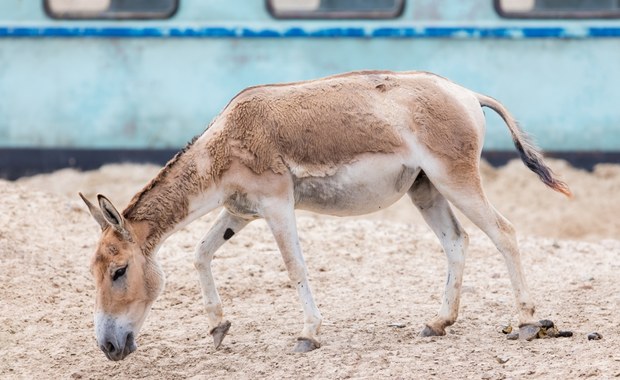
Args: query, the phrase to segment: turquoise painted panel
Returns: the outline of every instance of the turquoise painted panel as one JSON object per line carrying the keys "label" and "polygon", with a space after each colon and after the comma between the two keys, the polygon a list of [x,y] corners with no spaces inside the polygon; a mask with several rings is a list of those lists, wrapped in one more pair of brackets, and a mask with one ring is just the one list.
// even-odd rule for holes
{"label": "turquoise painted panel", "polygon": [[[262,1],[218,1],[182,0],[179,11],[171,20],[143,21],[61,21],[47,19],[39,1],[3,0],[0,4],[0,141],[0,147],[147,148],[178,147],[203,130],[237,92],[250,85],[309,79],[359,69],[424,70],[441,74],[469,88],[499,98],[546,150],[620,150],[620,65],[620,21],[533,21],[501,20],[494,12],[491,0],[466,2],[419,0],[409,2],[401,19],[368,21],[352,20],[273,20],[267,12]],[[505,125],[488,109],[486,149],[514,149]],[[73,31],[70,38],[59,37],[62,31]],[[36,37],[17,37],[16,31]],[[330,38],[311,38],[314,32]],[[174,36],[171,31],[186,31]],[[123,31],[125,38],[115,38]]]}

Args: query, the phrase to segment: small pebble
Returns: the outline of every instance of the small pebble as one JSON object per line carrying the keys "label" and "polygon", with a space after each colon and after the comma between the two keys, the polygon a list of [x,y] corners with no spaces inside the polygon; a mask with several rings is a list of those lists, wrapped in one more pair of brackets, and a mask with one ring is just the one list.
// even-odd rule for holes
{"label": "small pebble", "polygon": [[499,364],[504,364],[509,361],[509,358],[507,357],[499,356],[494,357]]}
{"label": "small pebble", "polygon": [[571,331],[559,331],[557,336],[560,337],[571,337],[573,336],[573,332]]}
{"label": "small pebble", "polygon": [[513,332],[515,333],[511,333],[507,335],[507,339],[510,340],[517,340],[519,337],[519,333],[517,332]]}
{"label": "small pebble", "polygon": [[602,339],[602,335],[601,334],[596,332],[593,332],[587,335],[588,340],[598,340]]}
{"label": "small pebble", "polygon": [[511,325],[506,325],[508,326],[503,327],[501,331],[503,331],[501,332],[505,334],[509,334],[511,333],[513,329]]}
{"label": "small pebble", "polygon": [[391,323],[387,326],[389,327],[402,328],[406,327],[406,324],[404,323]]}

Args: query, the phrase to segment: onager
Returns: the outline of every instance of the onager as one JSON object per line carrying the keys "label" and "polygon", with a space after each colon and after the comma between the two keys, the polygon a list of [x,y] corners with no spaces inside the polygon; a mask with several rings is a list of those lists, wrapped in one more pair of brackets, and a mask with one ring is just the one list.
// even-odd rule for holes
{"label": "onager", "polygon": [[439,313],[421,331],[422,336],[444,335],[457,318],[468,237],[453,213],[450,204],[458,208],[492,240],[505,259],[514,293],[521,329],[536,327],[535,309],[525,281],[513,227],[488,201],[482,188],[479,167],[485,124],[482,106],[491,108],[503,118],[524,163],[550,188],[570,196],[568,186],[555,178],[540,154],[502,104],[492,98],[473,92],[439,76],[424,72],[365,71],[348,73],[311,81],[250,87],[235,96],[205,131],[174,157],[144,189],[137,194],[121,214],[104,195],[98,195],[98,208],[81,195],[103,232],[90,264],[96,287],[95,328],[98,345],[110,360],[121,360],[136,349],[136,337],[151,306],[163,287],[163,274],[156,260],[156,252],[168,237],[197,218],[221,206],[220,215],[195,250],[195,267],[198,271],[210,331],[217,349],[232,324],[224,319],[222,305],[211,271],[211,262],[217,249],[255,219],[264,218],[273,234],[300,300],[304,319],[294,350],[303,353],[320,347],[319,334],[322,317],[313,297],[297,233],[294,209],[298,208],[338,216],[366,214],[387,207],[407,193],[441,243],[448,259],[447,280]]}

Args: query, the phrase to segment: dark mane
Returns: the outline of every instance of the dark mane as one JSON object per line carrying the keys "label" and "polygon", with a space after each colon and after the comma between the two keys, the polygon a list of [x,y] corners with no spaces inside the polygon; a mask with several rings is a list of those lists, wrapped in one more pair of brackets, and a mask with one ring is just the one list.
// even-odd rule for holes
{"label": "dark mane", "polygon": [[200,134],[193,137],[180,151],[176,153],[174,157],[167,162],[166,164],[152,180],[139,192],[135,194],[123,212],[123,216],[127,219],[129,219],[135,210],[137,205],[146,194],[165,179],[168,174],[180,159],[193,145],[201,135]]}

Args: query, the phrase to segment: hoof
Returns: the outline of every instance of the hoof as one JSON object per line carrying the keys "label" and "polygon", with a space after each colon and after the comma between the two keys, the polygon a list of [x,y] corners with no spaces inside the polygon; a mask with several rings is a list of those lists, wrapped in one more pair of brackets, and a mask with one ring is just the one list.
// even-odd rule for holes
{"label": "hoof", "polygon": [[219,324],[218,326],[211,330],[210,334],[212,335],[214,342],[215,349],[218,349],[231,326],[231,322],[227,321],[224,322]]}
{"label": "hoof", "polygon": [[420,336],[423,337],[439,336],[443,336],[447,334],[446,333],[444,329],[438,331],[434,329],[428,325],[426,325],[424,329],[420,332]]}
{"label": "hoof", "polygon": [[316,341],[311,339],[305,338],[298,338],[297,342],[294,348],[294,352],[304,353],[307,352],[314,350],[320,347],[320,344]]}

